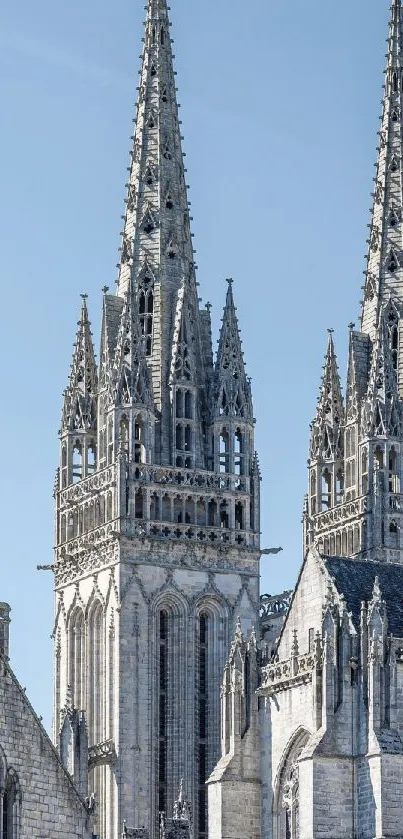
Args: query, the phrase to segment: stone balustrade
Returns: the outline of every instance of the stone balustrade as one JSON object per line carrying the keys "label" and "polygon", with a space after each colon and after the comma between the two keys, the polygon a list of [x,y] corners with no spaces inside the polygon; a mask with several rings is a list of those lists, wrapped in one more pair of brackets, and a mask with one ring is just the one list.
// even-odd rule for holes
{"label": "stone balustrade", "polygon": [[321,662],[321,653],[318,651],[296,655],[284,660],[276,662],[272,662],[262,668],[262,684],[258,691],[259,695],[269,695],[289,688],[295,685],[302,684],[311,681],[312,677],[312,673],[317,664]]}

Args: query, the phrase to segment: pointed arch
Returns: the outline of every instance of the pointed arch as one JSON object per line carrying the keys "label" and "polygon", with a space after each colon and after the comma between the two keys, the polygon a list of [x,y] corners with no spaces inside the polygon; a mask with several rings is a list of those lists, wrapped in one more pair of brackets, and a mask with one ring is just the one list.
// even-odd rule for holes
{"label": "pointed arch", "polygon": [[9,767],[6,775],[2,800],[2,823],[1,827],[3,839],[19,839],[20,833],[22,794],[18,776],[13,767]]}
{"label": "pointed arch", "polygon": [[104,608],[100,599],[95,596],[88,610],[88,700],[87,705],[89,736],[91,746],[100,742],[104,739],[104,666]]}
{"label": "pointed arch", "polygon": [[311,735],[307,729],[299,727],[290,738],[282,756],[274,785],[273,808],[273,833],[274,839],[282,839],[286,837],[290,839],[298,839],[299,833],[299,758]]}
{"label": "pointed arch", "polygon": [[85,661],[85,623],[84,610],[77,605],[76,608],[71,612],[68,625],[69,662],[69,683],[72,693],[73,706],[79,710],[84,710],[86,705],[86,681],[85,676],[86,672]]}

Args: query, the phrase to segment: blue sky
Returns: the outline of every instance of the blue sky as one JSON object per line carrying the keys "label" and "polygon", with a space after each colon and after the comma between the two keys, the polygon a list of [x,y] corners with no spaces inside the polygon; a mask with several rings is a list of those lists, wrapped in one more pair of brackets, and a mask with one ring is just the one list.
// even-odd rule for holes
{"label": "blue sky", "polygon": [[[296,0],[274,3],[269,0],[171,0],[175,59],[201,296],[212,303],[216,334],[226,291],[225,278],[232,275],[248,370],[252,377],[259,453],[262,472],[262,546],[283,545],[282,555],[262,559],[262,591],[277,592],[294,584],[301,560],[301,512],[306,483],[309,423],[314,414],[328,327],[333,327],[341,372],[345,378],[348,322],[358,319],[381,94],[388,12],[387,0],[339,0],[338,4]],[[12,664],[39,714],[50,724],[52,688],[51,640],[53,604],[51,572],[36,572],[36,565],[52,562],[53,526],[53,481],[58,459],[58,436],[62,390],[66,386],[79,308],[79,293],[87,291],[95,339],[98,343],[102,285],[114,287],[129,146],[141,47],[144,2],[133,0],[70,0],[69,4],[45,0],[19,0],[3,7],[0,37],[0,106],[1,110],[0,223],[3,322],[0,332],[2,407],[0,415],[2,448],[0,494],[1,525],[0,598],[12,604]]]}

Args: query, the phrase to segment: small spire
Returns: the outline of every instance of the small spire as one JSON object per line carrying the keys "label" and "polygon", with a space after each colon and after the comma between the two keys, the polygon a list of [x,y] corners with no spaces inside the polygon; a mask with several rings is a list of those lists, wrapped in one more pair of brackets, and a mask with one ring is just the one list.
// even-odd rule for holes
{"label": "small spire", "polygon": [[87,294],[81,294],[82,301],[80,317],[71,366],[69,383],[64,393],[64,399],[62,421],[62,431],[73,430],[81,431],[96,430],[96,403],[98,380],[94,349],[87,307]]}
{"label": "small spire", "polygon": [[229,277],[225,304],[219,338],[215,372],[216,410],[219,415],[225,414],[231,416],[253,421],[253,409],[250,382],[246,374],[237,315],[233,295],[233,280]]}
{"label": "small spire", "polygon": [[341,429],[344,419],[344,407],[340,379],[334,347],[333,336],[333,329],[328,329],[328,340],[322,378],[318,400],[316,417],[312,424],[311,439],[311,459],[321,458],[325,460],[336,460],[342,457],[343,440]]}

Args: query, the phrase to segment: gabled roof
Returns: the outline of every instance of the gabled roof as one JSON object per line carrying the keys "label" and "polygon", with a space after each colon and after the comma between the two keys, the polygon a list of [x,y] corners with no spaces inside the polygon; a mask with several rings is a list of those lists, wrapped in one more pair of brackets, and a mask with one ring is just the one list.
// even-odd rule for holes
{"label": "gabled roof", "polygon": [[346,603],[347,611],[351,612],[354,625],[358,631],[360,620],[360,611],[362,601],[368,602],[372,599],[375,577],[378,577],[382,596],[386,604],[389,631],[396,637],[403,638],[403,565],[387,564],[383,562],[378,562],[331,556],[320,556],[326,569],[332,578],[339,593],[343,595]]}

